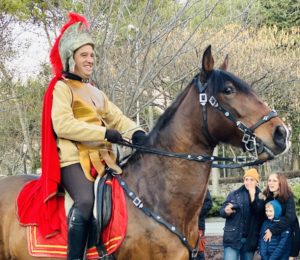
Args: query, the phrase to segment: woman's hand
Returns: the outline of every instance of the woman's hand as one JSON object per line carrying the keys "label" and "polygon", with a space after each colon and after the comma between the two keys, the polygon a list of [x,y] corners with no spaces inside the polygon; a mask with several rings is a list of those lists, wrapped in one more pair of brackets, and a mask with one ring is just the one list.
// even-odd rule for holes
{"label": "woman's hand", "polygon": [[265,232],[265,234],[263,238],[265,242],[268,242],[269,241],[270,243],[272,235],[272,234],[270,230],[268,228]]}
{"label": "woman's hand", "polygon": [[232,215],[230,214],[235,213],[235,210],[233,208],[233,204],[232,203],[228,203],[224,209],[224,210],[227,215]]}

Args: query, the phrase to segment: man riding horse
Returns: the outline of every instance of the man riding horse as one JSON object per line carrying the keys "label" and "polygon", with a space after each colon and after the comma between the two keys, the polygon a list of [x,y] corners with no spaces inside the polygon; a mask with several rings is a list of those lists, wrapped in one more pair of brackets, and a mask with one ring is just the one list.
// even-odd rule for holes
{"label": "man riding horse", "polygon": [[133,143],[140,143],[145,136],[144,131],[122,113],[119,108],[109,101],[106,95],[92,84],[90,78],[95,64],[94,42],[88,32],[89,26],[86,18],[71,12],[69,21],[62,27],[61,32],[55,42],[50,54],[50,58],[55,76],[50,83],[44,97],[42,120],[42,176],[37,180],[31,181],[24,186],[18,197],[18,212],[20,223],[24,225],[38,225],[43,236],[50,237],[60,232],[57,197],[60,184],[70,195],[74,202],[69,214],[68,223],[68,259],[83,259],[88,236],[89,227],[93,221],[94,187],[94,181],[97,175],[103,176],[106,165],[118,173],[123,172],[116,163],[111,143],[122,141],[121,131],[125,133],[123,137],[132,138]]}

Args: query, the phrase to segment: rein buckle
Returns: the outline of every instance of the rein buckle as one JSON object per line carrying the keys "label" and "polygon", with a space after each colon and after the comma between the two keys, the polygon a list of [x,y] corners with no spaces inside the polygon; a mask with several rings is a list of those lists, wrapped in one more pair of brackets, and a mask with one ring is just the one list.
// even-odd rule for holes
{"label": "rein buckle", "polygon": [[206,93],[200,93],[199,96],[199,101],[202,106],[205,106],[207,102],[207,97]]}

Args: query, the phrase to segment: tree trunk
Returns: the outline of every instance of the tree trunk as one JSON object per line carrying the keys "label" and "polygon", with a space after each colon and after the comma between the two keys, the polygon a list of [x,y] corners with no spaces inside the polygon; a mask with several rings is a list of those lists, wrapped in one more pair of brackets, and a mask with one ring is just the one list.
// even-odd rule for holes
{"label": "tree trunk", "polygon": [[[212,168],[211,172],[212,188],[212,195],[217,196],[219,192],[220,188],[219,184],[220,174],[220,170],[217,168]],[[214,156],[218,156],[218,146],[216,146],[216,148],[214,150],[213,154]]]}
{"label": "tree trunk", "polygon": [[296,146],[295,144],[295,146],[292,153],[292,171],[298,171],[299,169],[299,144],[298,142]]}

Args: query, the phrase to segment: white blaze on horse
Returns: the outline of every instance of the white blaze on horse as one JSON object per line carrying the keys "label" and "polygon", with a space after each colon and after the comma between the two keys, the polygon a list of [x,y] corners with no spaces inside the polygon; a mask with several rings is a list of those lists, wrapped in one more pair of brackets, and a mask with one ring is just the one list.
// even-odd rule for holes
{"label": "white blaze on horse", "polygon": [[[170,229],[155,220],[154,217],[148,217],[132,203],[127,196],[128,224],[125,240],[114,255],[116,259],[136,260],[155,259],[189,259],[192,249],[196,246],[198,237],[198,217],[207,187],[212,163],[211,158],[215,146],[219,143],[226,143],[254,152],[260,162],[271,159],[285,152],[289,147],[289,133],[283,121],[255,93],[247,84],[233,74],[226,72],[228,60],[226,59],[219,69],[214,69],[214,63],[210,46],[204,51],[201,70],[160,118],[148,137],[145,144],[149,149],[164,151],[171,156],[164,156],[143,151],[137,151],[128,161],[123,170],[123,179],[131,190],[143,201],[143,205],[170,225]],[[0,179],[0,259],[9,259],[28,260],[36,258],[29,255],[27,248],[26,228],[20,226],[16,214],[15,201],[24,183],[35,177],[20,175]],[[202,155],[199,160],[189,160],[183,157],[172,156],[179,154]],[[179,230],[184,236],[180,237],[169,229]]]}

